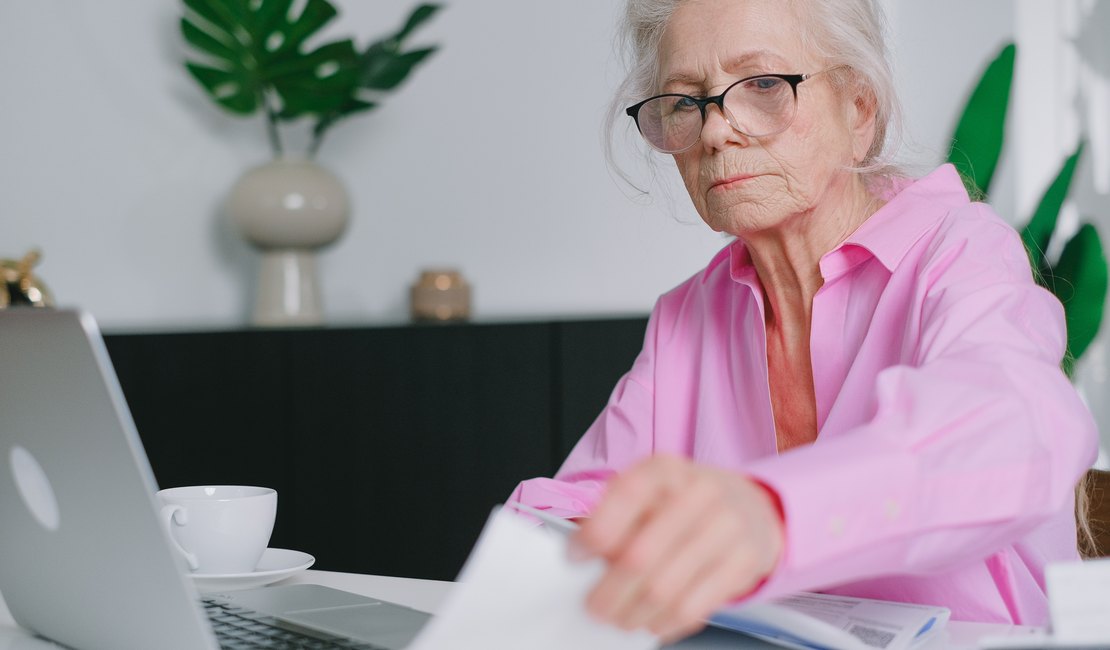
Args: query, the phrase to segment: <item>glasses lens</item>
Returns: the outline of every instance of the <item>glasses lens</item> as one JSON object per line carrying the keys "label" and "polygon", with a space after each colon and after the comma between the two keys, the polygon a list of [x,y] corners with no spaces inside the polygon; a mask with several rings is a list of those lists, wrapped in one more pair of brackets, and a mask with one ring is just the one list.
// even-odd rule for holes
{"label": "glasses lens", "polygon": [[[724,114],[733,128],[745,135],[758,138],[777,134],[788,128],[796,116],[796,96],[794,87],[788,82],[776,76],[762,76],[745,80],[729,88],[724,96]],[[651,99],[642,104],[637,115],[639,130],[650,145],[662,152],[673,153],[684,151],[698,141],[704,123],[702,112],[691,98],[681,95],[663,95]]]}
{"label": "glasses lens", "polygon": [[765,76],[746,80],[729,89],[724,98],[724,104],[733,122],[733,127],[742,133],[751,137],[761,137],[777,134],[789,127],[795,117],[796,105],[795,93],[791,84],[777,77]]}
{"label": "glasses lens", "polygon": [[690,98],[679,95],[665,95],[649,100],[641,106],[637,115],[637,120],[640,132],[649,144],[660,151],[667,153],[673,153],[685,150],[697,141],[702,127],[702,116],[698,107]]}

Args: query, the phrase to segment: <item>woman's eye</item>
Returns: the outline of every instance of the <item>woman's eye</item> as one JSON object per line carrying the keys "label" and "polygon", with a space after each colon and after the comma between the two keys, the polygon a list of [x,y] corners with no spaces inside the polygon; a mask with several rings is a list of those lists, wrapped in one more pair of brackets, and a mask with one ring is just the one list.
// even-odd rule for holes
{"label": "woman's eye", "polygon": [[765,91],[774,89],[784,82],[780,79],[775,77],[760,77],[748,81],[745,85],[748,89]]}
{"label": "woman's eye", "polygon": [[697,109],[697,105],[693,98],[689,97],[679,97],[674,101],[673,108],[674,111],[682,111],[695,110]]}

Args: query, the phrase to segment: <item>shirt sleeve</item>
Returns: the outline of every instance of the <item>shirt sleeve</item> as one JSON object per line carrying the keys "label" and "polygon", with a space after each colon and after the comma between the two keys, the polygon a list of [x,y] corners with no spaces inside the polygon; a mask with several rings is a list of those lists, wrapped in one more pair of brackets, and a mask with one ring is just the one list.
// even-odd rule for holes
{"label": "shirt sleeve", "polygon": [[654,409],[653,381],[655,350],[660,308],[658,303],[649,318],[643,346],[632,367],[617,383],[606,406],[575,446],[554,478],[538,478],[522,481],[508,500],[522,503],[564,518],[583,516],[594,510],[609,478],[653,453]]}
{"label": "shirt sleeve", "polygon": [[1059,366],[1066,344],[1063,310],[1056,298],[1033,282],[1024,249],[1015,231],[995,220],[986,219],[984,227],[928,256],[918,278],[922,295],[910,363],[886,368],[876,378],[877,411],[867,423],[834,438],[749,464],[744,471],[776,492],[783,505],[786,545],[777,569],[753,597],[773,597],[798,590],[813,590],[883,575],[935,573],[989,556],[1069,506],[1078,477],[1092,464],[1098,447],[1095,422]]}

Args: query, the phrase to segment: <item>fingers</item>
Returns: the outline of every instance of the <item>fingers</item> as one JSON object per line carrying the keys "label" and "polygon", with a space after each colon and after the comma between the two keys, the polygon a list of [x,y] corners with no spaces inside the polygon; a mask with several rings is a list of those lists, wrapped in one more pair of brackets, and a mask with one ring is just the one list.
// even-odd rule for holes
{"label": "fingers", "polygon": [[631,537],[642,527],[650,512],[681,483],[682,476],[687,470],[680,459],[659,456],[646,460],[611,481],[604,498],[592,515],[572,540],[578,555],[597,555],[610,561],[629,545]]}
{"label": "fingers", "polygon": [[748,592],[756,586],[760,580],[753,578],[751,557],[733,553],[724,560],[724,564],[716,569],[705,572],[693,581],[690,589],[675,606],[658,621],[653,622],[650,629],[667,642],[679,639],[701,629],[704,621],[722,604],[737,596]]}
{"label": "fingers", "polygon": [[713,495],[714,487],[704,481],[696,481],[689,489],[666,495],[639,527],[629,534],[625,545],[609,555],[611,569],[598,583],[588,599],[587,606],[599,616],[629,629],[643,625],[656,614],[655,607],[661,603],[657,596],[669,589],[669,585],[659,585],[655,579],[676,557],[688,557],[687,549],[697,546],[690,537],[697,533],[699,522],[713,520],[707,510],[714,502]]}
{"label": "fingers", "polygon": [[[659,610],[655,618],[646,625],[647,629],[666,639],[677,639],[702,628],[704,621],[725,602],[749,592],[757,586],[761,578],[756,568],[756,562],[750,552],[737,552],[729,547],[736,546],[736,537],[731,537],[729,542],[727,538],[713,555],[716,561],[701,562],[674,593],[674,598]],[[721,526],[722,530],[730,532],[729,526]]]}
{"label": "fingers", "polygon": [[[723,517],[715,517],[705,521],[697,532],[679,552],[672,553],[662,565],[650,576],[644,580],[642,608],[631,620],[633,627],[645,627],[656,633],[674,628],[683,623],[697,624],[708,614],[700,611],[692,613],[685,611],[683,601],[697,586],[725,569],[728,556],[743,544],[741,535],[731,520]],[[738,591],[722,595],[721,602],[742,589],[743,574],[729,577],[729,584]]]}
{"label": "fingers", "polygon": [[782,545],[781,520],[766,489],[741,476],[698,466],[687,460],[655,458],[638,466],[613,482],[602,503],[576,537],[581,546],[606,559],[609,567],[587,599],[587,608],[600,619],[628,629],[647,628],[671,641],[701,629],[703,622],[720,604],[752,590],[773,568]]}

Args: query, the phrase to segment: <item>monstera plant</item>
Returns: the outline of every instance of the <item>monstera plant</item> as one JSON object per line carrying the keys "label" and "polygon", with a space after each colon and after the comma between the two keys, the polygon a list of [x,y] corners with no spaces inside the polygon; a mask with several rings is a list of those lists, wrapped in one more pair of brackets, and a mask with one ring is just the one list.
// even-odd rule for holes
{"label": "monstera plant", "polygon": [[[261,326],[297,326],[322,324],[324,319],[316,274],[316,250],[335,242],[346,229],[351,205],[345,187],[335,175],[313,160],[328,131],[346,117],[375,108],[385,94],[396,89],[437,47],[405,48],[412,33],[438,11],[438,5],[418,5],[398,30],[359,48],[350,38],[321,42],[317,34],[339,14],[329,0],[185,0],[180,29],[192,57],[184,63],[188,72],[220,107],[240,116],[263,112],[274,160],[246,171],[234,185],[227,202],[227,213],[252,245],[260,250],[262,256],[251,322]],[[311,137],[304,153],[290,152],[283,146],[280,125],[293,121],[311,124]]]}
{"label": "monstera plant", "polygon": [[339,14],[328,0],[307,0],[298,14],[292,14],[294,0],[183,0],[186,11],[180,22],[181,33],[199,59],[186,62],[187,69],[218,105],[236,114],[249,115],[261,110],[266,114],[272,151],[279,156],[283,150],[277,123],[307,117],[314,119],[309,155],[315,154],[327,130],[343,117],[375,108],[381,95],[395,88],[422,62],[436,50],[436,46],[405,50],[403,46],[408,36],[438,10],[438,5],[418,5],[398,31],[377,40],[360,50],[351,39],[329,41],[306,51],[306,43]]}
{"label": "monstera plant", "polygon": [[[1057,259],[1051,260],[1045,255],[1057,231],[1057,222],[1084,147],[1082,141],[1063,163],[1055,178],[1044,193],[1031,218],[1020,232],[1039,282],[1054,293],[1064,306],[1067,329],[1067,353],[1063,361],[1064,368],[1071,377],[1076,363],[1097,335],[1102,319],[1107,294],[1108,276],[1107,263],[1098,231],[1086,220],[1065,243]],[[1012,43],[1006,45],[987,67],[971,95],[954,132],[948,159],[959,171],[973,196],[987,194],[1003,147],[1005,124],[1013,79],[1016,48]]]}

